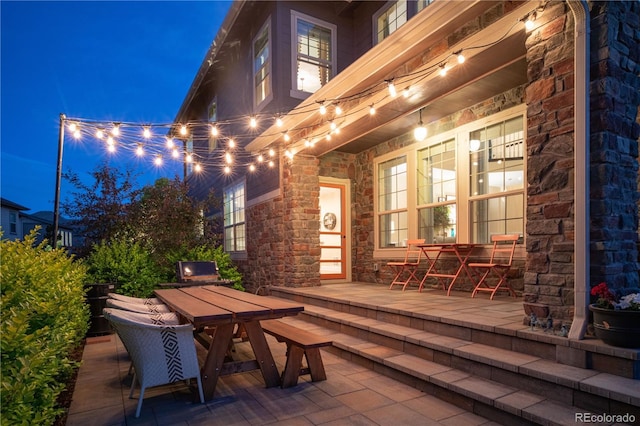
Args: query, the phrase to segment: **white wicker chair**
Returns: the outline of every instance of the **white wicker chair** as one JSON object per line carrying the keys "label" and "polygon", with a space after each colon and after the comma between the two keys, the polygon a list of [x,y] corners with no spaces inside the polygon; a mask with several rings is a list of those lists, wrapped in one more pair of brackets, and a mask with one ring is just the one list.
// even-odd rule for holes
{"label": "white wicker chair", "polygon": [[[128,351],[133,363],[135,372],[133,381],[140,383],[141,388],[135,416],[139,417],[146,388],[196,378],[200,400],[204,404],[204,398],[198,362],[191,324],[177,325],[165,325],[151,324],[134,320],[131,312],[123,312],[119,310],[107,308],[103,310],[105,316],[111,323]],[[132,386],[129,397],[133,399],[133,392],[134,386]]]}
{"label": "white wicker chair", "polygon": [[114,308],[134,312],[151,314],[160,313],[167,313],[171,312],[167,305],[163,304],[153,304],[133,303],[127,302],[120,300],[111,298],[107,298],[106,303],[107,308]]}
{"label": "white wicker chair", "polygon": [[[174,313],[142,313],[119,309],[118,315],[122,316],[133,321],[149,324],[164,325],[180,325],[180,319],[178,315]],[[114,308],[106,308],[107,312],[103,312],[107,318]],[[129,369],[128,373],[130,376],[133,372],[133,363],[131,363]],[[132,382],[132,389],[135,384],[135,379]]]}
{"label": "white wicker chair", "polygon": [[140,298],[123,295],[115,293],[108,293],[108,297],[112,299],[119,300],[124,302],[133,303],[146,304],[150,304],[154,305],[163,304],[158,298]]}

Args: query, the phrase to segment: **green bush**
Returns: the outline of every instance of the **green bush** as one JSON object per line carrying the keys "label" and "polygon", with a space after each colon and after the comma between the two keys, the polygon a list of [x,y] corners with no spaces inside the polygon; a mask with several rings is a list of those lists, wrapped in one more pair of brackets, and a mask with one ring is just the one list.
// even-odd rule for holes
{"label": "green bush", "polygon": [[[237,269],[228,253],[224,252],[222,246],[213,247],[205,245],[201,245],[190,249],[186,249],[180,252],[175,252],[167,255],[168,262],[174,265],[179,261],[215,261],[218,267],[221,278],[233,281],[233,288],[243,291],[245,290],[242,284],[242,275]],[[177,280],[174,269],[172,279]]]}
{"label": "green bush", "polygon": [[56,407],[56,399],[78,364],[70,359],[71,352],[79,346],[88,329],[89,311],[85,302],[83,285],[86,279],[86,268],[79,262],[73,260],[61,249],[45,250],[46,241],[35,246],[37,228],[23,241],[0,240],[1,263],[0,269],[1,296],[0,300],[1,320],[1,390],[2,394],[1,417],[2,424],[23,425],[51,425],[64,409]]}
{"label": "green bush", "polygon": [[123,239],[113,239],[93,246],[92,250],[86,260],[89,271],[89,278],[92,282],[101,283],[115,283],[117,287],[117,292],[136,297],[151,297],[155,286],[160,280],[160,274],[148,251],[140,244],[136,242],[130,242]]}

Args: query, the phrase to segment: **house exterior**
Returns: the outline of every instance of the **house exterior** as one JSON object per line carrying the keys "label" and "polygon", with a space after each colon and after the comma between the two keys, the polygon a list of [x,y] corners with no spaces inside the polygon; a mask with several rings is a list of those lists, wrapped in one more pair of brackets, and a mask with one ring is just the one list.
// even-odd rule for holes
{"label": "house exterior", "polygon": [[524,297],[524,303],[548,308],[552,318],[572,324],[570,337],[581,338],[588,322],[589,287],[603,281],[616,288],[638,288],[638,154],[640,90],[640,1],[609,2],[549,1],[545,2],[400,0],[387,2],[366,1],[234,2],[175,118],[175,132],[190,153],[184,168],[194,195],[203,196],[212,188],[224,197],[225,247],[244,274],[245,286],[315,286],[335,280],[390,283],[392,276],[384,264],[403,257],[407,239],[423,238],[428,242],[454,241],[479,245],[474,257],[487,257],[492,234],[517,233],[521,235],[509,281]]}
{"label": "house exterior", "polygon": [[[2,238],[10,240],[20,240],[29,235],[32,230],[39,226],[40,228],[35,242],[38,244],[46,237],[46,234],[52,232],[53,217],[53,213],[43,211],[30,214],[26,213],[30,208],[21,205],[5,198],[1,198],[1,225],[3,233]],[[72,228],[63,224],[59,229],[59,242],[63,247],[72,248],[73,244],[73,233]]]}

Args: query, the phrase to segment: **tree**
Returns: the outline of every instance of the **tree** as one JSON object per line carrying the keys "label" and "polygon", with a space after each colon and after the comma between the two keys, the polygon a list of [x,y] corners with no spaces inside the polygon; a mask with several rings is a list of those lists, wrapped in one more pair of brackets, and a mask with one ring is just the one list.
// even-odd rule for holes
{"label": "tree", "polygon": [[110,240],[126,228],[129,207],[139,196],[140,190],[136,188],[135,176],[131,170],[120,171],[104,163],[91,173],[94,181],[91,185],[85,184],[76,173],[69,171],[63,174],[63,178],[70,182],[78,190],[72,193],[73,199],[62,202],[62,210],[72,219],[72,226],[78,230],[81,242],[78,248],[77,256],[84,256],[90,251],[92,246],[103,240]]}
{"label": "tree", "polygon": [[179,253],[184,253],[200,245],[215,247],[220,242],[220,234],[215,233],[212,221],[206,220],[204,212],[211,211],[219,202],[212,191],[205,201],[197,201],[188,195],[188,185],[176,177],[173,181],[166,178],[157,179],[154,185],[145,186],[142,190],[139,198],[131,204],[127,217],[128,232],[132,239],[145,245],[160,268],[172,275],[174,271],[170,259]]}

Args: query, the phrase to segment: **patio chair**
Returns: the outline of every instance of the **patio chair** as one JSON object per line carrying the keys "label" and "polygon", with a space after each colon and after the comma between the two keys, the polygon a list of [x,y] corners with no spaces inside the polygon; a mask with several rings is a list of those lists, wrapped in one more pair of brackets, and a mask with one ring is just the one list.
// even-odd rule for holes
{"label": "patio chair", "polygon": [[403,292],[410,282],[414,281],[419,284],[421,280],[416,277],[416,273],[420,264],[422,253],[422,249],[418,246],[425,243],[425,239],[412,239],[407,241],[407,246],[404,261],[398,262],[388,262],[387,266],[391,267],[396,273],[389,288],[392,289],[394,285],[403,285]]}
{"label": "patio chair", "polygon": [[169,308],[164,304],[154,304],[132,303],[119,300],[111,298],[107,298],[106,303],[107,308],[114,308],[133,312],[146,313],[167,313],[171,312]]}
{"label": "patio chair", "polygon": [[160,304],[164,304],[157,298],[140,298],[123,295],[115,293],[108,293],[108,297],[113,299],[118,300],[129,303],[149,304],[153,304],[155,305]]}
{"label": "patio chair", "polygon": [[[519,234],[509,234],[505,235],[493,235],[491,239],[493,246],[490,258],[487,263],[470,263],[467,265],[476,277],[481,276],[472,293],[472,298],[479,292],[491,292],[490,300],[492,301],[497,291],[507,291],[514,297],[516,297],[516,293],[509,284],[506,276],[512,265],[516,244],[519,238]],[[486,281],[491,272],[497,277],[497,281],[493,286]]]}
{"label": "patio chair", "polygon": [[134,368],[134,375],[129,397],[133,398],[135,383],[139,383],[141,388],[135,416],[139,418],[145,390],[150,387],[173,383],[178,381],[196,378],[200,401],[204,404],[204,397],[195,344],[191,324],[150,324],[143,321],[134,320],[131,312],[124,312],[117,309],[104,309],[104,315],[110,321],[131,357]]}

